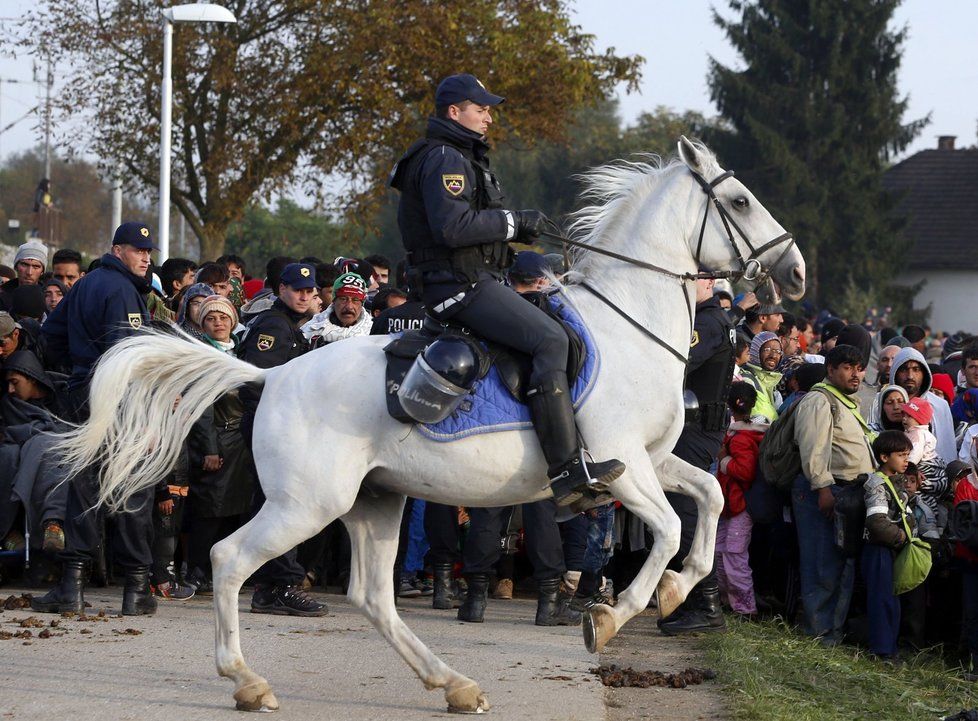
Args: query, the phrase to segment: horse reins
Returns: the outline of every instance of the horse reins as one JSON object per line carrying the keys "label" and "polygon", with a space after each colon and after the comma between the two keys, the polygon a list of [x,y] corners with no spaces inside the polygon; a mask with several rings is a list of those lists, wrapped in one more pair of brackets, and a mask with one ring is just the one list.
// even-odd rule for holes
{"label": "horse reins", "polygon": [[[698,266],[711,205],[717,209],[729,242],[741,266],[740,270],[730,271],[710,271],[691,273],[677,273],[645,261],[571,239],[558,232],[543,231],[540,235],[547,239],[613,258],[666,276],[680,281],[690,314],[691,329],[694,321],[686,281],[705,279],[741,279],[761,285],[769,279],[772,271],[777,267],[795,244],[793,234],[786,232],[758,248],[754,247],[747,236],[720,201],[715,192],[715,187],[728,178],[733,177],[734,171],[728,170],[709,182],[690,168],[692,175],[708,198],[704,211],[695,256]],[[688,354],[681,353],[625,312],[622,308],[585,281],[580,285],[645,335],[668,351],[686,366],[688,362]],[[786,247],[771,266],[765,271],[759,258],[764,252],[783,243],[787,243]],[[734,237],[734,229],[751,251],[749,256],[745,259]],[[556,230],[560,228],[552,221],[548,221]]]}

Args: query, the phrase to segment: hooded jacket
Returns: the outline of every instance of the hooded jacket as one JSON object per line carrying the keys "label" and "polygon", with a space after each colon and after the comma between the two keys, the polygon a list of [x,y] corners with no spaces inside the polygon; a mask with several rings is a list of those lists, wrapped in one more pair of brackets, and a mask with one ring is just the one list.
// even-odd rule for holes
{"label": "hooded jacket", "polygon": [[[912,347],[905,347],[895,357],[891,367],[889,380],[891,384],[896,384],[896,376],[899,369],[909,361],[917,361],[923,369],[923,379],[919,396],[927,400],[933,409],[933,416],[930,427],[937,440],[937,455],[947,464],[957,458],[957,448],[954,430],[954,423],[948,403],[930,390],[932,383],[932,377],[931,372],[925,359],[921,353]],[[875,416],[877,411],[875,402],[871,417]]]}
{"label": "hooded jacket", "polygon": [[741,421],[734,421],[730,425],[724,439],[716,474],[724,499],[722,517],[729,518],[737,515],[746,510],[745,495],[753,483],[757,468],[760,442],[770,425]]}

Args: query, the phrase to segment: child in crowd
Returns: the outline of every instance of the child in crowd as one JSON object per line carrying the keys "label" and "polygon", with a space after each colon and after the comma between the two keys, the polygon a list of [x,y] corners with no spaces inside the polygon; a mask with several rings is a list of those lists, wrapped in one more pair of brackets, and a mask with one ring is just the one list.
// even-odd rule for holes
{"label": "child in crowd", "polygon": [[[922,502],[919,491],[923,481],[922,475],[914,463],[908,463],[903,479],[903,485],[907,498],[906,508],[908,512],[913,514],[914,526],[916,536],[927,540],[936,552],[941,546],[941,535],[935,515],[928,505]],[[900,595],[901,618],[900,631],[901,642],[905,643],[914,649],[918,650],[926,647],[927,600],[929,579],[917,587]]]}
{"label": "child in crowd", "polygon": [[757,469],[760,442],[769,425],[751,422],[751,412],[759,394],[750,383],[734,383],[728,393],[728,405],[733,417],[719,453],[719,461],[716,474],[724,497],[724,507],[718,523],[716,541],[716,572],[721,593],[734,613],[748,618],[756,616],[757,610],[748,550],[750,545],[753,522],[746,508],[745,495],[753,483]]}
{"label": "child in crowd", "polygon": [[936,452],[937,442],[936,438],[929,428],[933,415],[933,410],[930,404],[925,398],[915,396],[901,406],[904,413],[903,422],[904,431],[913,445],[909,458],[909,463],[914,463],[923,475],[920,491],[921,502],[926,503],[936,517],[942,497],[946,494],[948,486],[945,469]]}
{"label": "child in crowd", "polygon": [[[866,507],[865,540],[861,557],[861,570],[866,583],[870,652],[881,658],[894,658],[897,654],[897,644],[900,628],[901,604],[893,590],[893,555],[908,542],[903,519],[906,512],[905,493],[894,484],[892,478],[905,472],[913,445],[907,435],[899,431],[889,430],[881,432],[871,445],[879,469],[870,474],[864,485],[864,495]],[[913,523],[911,515],[907,520],[912,529]]]}
{"label": "child in crowd", "polygon": [[733,378],[734,382],[744,381],[742,367],[749,362],[749,354],[750,342],[748,338],[741,333],[737,333],[736,338],[734,358],[735,362],[733,373]]}

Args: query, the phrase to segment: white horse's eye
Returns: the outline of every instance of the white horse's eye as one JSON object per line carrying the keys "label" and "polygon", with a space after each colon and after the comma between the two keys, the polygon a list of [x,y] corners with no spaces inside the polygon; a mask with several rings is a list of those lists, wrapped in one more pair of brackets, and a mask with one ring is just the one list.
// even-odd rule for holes
{"label": "white horse's eye", "polygon": [[734,199],[733,203],[737,208],[744,209],[749,206],[749,202],[748,198],[744,196],[741,196]]}

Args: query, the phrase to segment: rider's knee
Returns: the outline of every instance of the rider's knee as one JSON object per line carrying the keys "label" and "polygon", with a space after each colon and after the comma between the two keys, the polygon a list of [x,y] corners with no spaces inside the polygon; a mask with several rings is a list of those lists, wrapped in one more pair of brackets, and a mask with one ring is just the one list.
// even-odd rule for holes
{"label": "rider's knee", "polygon": [[566,331],[557,323],[553,322],[545,325],[540,329],[536,355],[544,355],[558,360],[558,367],[565,367],[569,349],[569,342]]}

